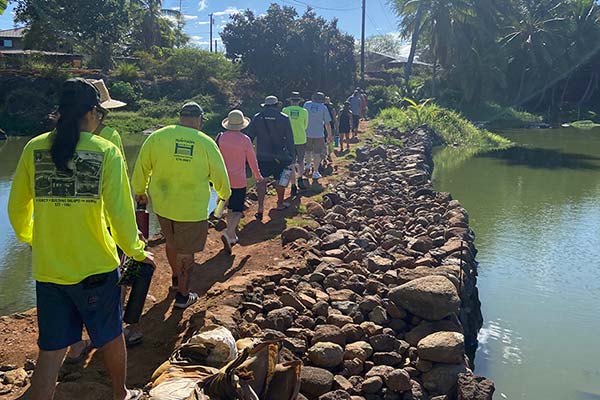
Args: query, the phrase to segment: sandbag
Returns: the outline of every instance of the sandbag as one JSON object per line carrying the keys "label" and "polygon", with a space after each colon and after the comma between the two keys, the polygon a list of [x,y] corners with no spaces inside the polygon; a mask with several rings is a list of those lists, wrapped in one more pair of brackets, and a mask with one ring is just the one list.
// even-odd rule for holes
{"label": "sandbag", "polygon": [[[201,359],[193,359],[193,362],[203,365],[220,368],[229,362],[235,359],[238,355],[235,339],[230,331],[223,327],[215,325],[209,325],[204,327],[187,342],[188,347],[182,347],[183,352],[180,351],[180,357],[184,359],[194,355],[201,355]],[[186,352],[191,349],[191,353]]]}

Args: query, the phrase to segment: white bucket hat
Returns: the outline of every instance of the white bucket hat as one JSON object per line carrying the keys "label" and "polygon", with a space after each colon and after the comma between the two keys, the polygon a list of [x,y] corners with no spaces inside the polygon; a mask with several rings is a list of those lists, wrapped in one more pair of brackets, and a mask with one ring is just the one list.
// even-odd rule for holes
{"label": "white bucket hat", "polygon": [[226,130],[240,131],[248,127],[250,123],[250,118],[244,116],[243,112],[239,110],[234,110],[229,113],[228,117],[223,120],[222,123],[223,128],[228,129]]}
{"label": "white bucket hat", "polygon": [[106,109],[114,109],[123,107],[127,105],[127,103],[112,99],[106,86],[104,81],[102,79],[98,80],[90,80],[89,82],[94,85],[100,94],[101,106]]}
{"label": "white bucket hat", "polygon": [[279,104],[279,101],[277,97],[275,96],[268,96],[265,98],[265,102],[262,104],[261,105],[262,107],[269,106],[274,106]]}

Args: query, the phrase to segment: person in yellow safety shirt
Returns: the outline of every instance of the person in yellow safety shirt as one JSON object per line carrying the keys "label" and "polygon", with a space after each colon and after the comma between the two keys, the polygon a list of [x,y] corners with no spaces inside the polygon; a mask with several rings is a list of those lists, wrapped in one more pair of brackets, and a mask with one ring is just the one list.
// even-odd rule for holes
{"label": "person in yellow safety shirt", "polygon": [[305,166],[305,160],[307,137],[306,131],[308,127],[309,117],[308,111],[303,107],[300,104],[303,100],[299,92],[293,92],[289,99],[290,105],[281,111],[290,118],[294,140],[294,144],[296,152],[296,163],[298,171],[298,186],[296,186],[296,172],[294,168],[291,180],[292,181],[291,192],[292,196],[296,196],[299,188],[301,190],[306,190],[306,185],[303,178]]}
{"label": "person in yellow safety shirt", "polygon": [[210,181],[221,200],[228,200],[231,195],[230,183],[223,158],[214,140],[200,131],[204,114],[202,109],[197,103],[191,102],[184,105],[180,113],[180,123],[162,128],[150,135],[142,146],[134,168],[132,183],[136,201],[141,204],[147,204],[149,195],[166,241],[166,253],[172,272],[173,283],[172,289],[177,291],[174,307],[184,309],[198,301],[198,295],[189,290],[189,285],[191,269],[194,265],[194,254],[204,249],[208,231],[208,207],[210,196]]}
{"label": "person in yellow safety shirt", "polygon": [[[108,111],[124,107],[128,104],[118,100],[112,99],[103,79],[98,80],[90,80],[90,83],[94,85],[99,92],[102,110],[103,109]],[[116,129],[104,125],[104,120],[106,117],[107,113],[104,113],[98,127],[94,133],[116,145],[119,148],[124,159],[126,161],[125,153],[120,134]]]}
{"label": "person in yellow safety shirt", "polygon": [[[69,79],[63,84],[59,105],[59,117],[56,130],[39,136],[29,141],[23,151],[16,170],[9,198],[8,209],[9,218],[18,239],[32,246],[33,276],[36,282],[36,292],[39,335],[38,343],[40,351],[29,394],[34,399],[52,399],[57,378],[67,347],[80,341],[84,324],[94,346],[103,350],[105,364],[112,381],[113,399],[139,399],[143,392],[126,389],[126,350],[122,330],[121,289],[117,284],[119,276],[116,245],[135,260],[153,264],[152,254],[144,251],[145,244],[138,237],[133,204],[125,164],[118,148],[106,140],[90,133],[96,129],[102,112],[98,91],[84,79]],[[107,231],[107,220],[112,228],[112,235]]]}

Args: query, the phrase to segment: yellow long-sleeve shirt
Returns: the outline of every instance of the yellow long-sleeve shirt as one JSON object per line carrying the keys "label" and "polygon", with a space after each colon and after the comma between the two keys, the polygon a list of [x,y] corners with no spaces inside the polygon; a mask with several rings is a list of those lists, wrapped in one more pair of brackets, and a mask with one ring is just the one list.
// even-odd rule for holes
{"label": "yellow long-sleeve shirt", "polygon": [[[8,208],[9,218],[19,240],[32,245],[33,259],[33,276],[36,281],[62,284],[76,284],[89,276],[114,270],[119,264],[115,243],[129,256],[139,261],[145,260],[144,243],[138,239],[133,203],[125,165],[118,148],[106,140],[88,132],[82,132],[70,173],[63,173],[56,170],[49,151],[54,133],[46,133],[31,140],[24,149],[16,170],[10,194]],[[112,237],[107,230],[107,219],[111,221]],[[103,219],[103,209],[107,217]]]}
{"label": "yellow long-sleeve shirt", "polygon": [[208,136],[197,130],[178,125],[172,125],[160,129],[150,135],[141,148],[132,177],[132,186],[135,194],[140,195],[148,192],[152,201],[154,212],[163,217],[180,222],[194,222],[206,220],[208,216],[208,207],[210,196],[210,181],[220,198],[227,199],[231,196],[231,189],[224,161],[216,143]]}
{"label": "yellow long-sleeve shirt", "polygon": [[114,144],[118,147],[124,160],[127,165],[125,152],[121,137],[119,133],[116,129],[109,127],[103,126],[99,134],[99,136],[109,141]]}

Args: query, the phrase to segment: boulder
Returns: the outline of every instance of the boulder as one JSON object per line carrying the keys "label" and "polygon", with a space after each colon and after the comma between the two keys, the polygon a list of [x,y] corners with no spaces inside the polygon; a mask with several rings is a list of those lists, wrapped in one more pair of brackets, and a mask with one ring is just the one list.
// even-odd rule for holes
{"label": "boulder", "polygon": [[423,322],[415,327],[411,330],[405,334],[405,339],[409,344],[413,346],[417,346],[420,340],[433,333],[441,331],[445,331],[458,332],[462,333],[461,327],[456,323],[452,321],[446,320],[430,322]]}
{"label": "boulder", "polygon": [[364,380],[361,386],[361,391],[362,393],[373,394],[377,393],[382,389],[383,385],[383,379],[379,376],[374,376]]}
{"label": "boulder", "polygon": [[294,318],[293,314],[289,308],[281,308],[269,312],[266,317],[266,322],[265,320],[266,327],[272,329],[284,332],[292,326]]}
{"label": "boulder", "polygon": [[318,203],[313,201],[309,201],[306,205],[307,214],[316,219],[323,218],[326,214],[326,212],[323,206]]}
{"label": "boulder", "polygon": [[304,366],[301,370],[301,393],[310,398],[315,398],[324,394],[330,391],[333,385],[334,375],[330,372],[324,369],[310,366]]}
{"label": "boulder", "polygon": [[282,239],[282,244],[285,245],[289,243],[294,242],[297,240],[302,239],[309,240],[311,236],[309,232],[305,229],[301,227],[289,227],[283,231],[281,235]]}
{"label": "boulder", "polygon": [[336,391],[329,392],[319,397],[318,400],[351,400],[351,397],[349,393],[343,390],[334,390]]}
{"label": "boulder", "polygon": [[402,369],[396,369],[387,374],[385,381],[387,387],[394,392],[402,393],[411,390],[412,387],[411,380],[409,373]]}
{"label": "boulder", "polygon": [[468,368],[461,364],[436,364],[430,371],[426,372],[422,376],[425,389],[431,393],[436,394],[444,394],[452,392],[456,388],[459,374],[466,373]]}
{"label": "boulder", "polygon": [[306,308],[294,293],[285,292],[280,297],[281,302],[284,306],[288,306],[293,308],[299,312],[303,312]]}
{"label": "boulder", "polygon": [[373,347],[368,343],[363,341],[359,341],[346,345],[344,355],[344,359],[347,360],[358,359],[363,362],[370,358],[373,353]]}
{"label": "boulder", "polygon": [[467,373],[459,374],[458,385],[458,400],[492,400],[495,389],[494,384],[491,380],[481,377],[473,375],[473,373],[469,372]]}
{"label": "boulder", "polygon": [[316,329],[312,339],[312,343],[313,345],[320,342],[328,342],[335,343],[343,347],[346,343],[346,336],[342,330],[338,327],[334,325],[319,325]]}
{"label": "boulder", "polygon": [[390,290],[389,297],[395,304],[422,318],[429,320],[440,320],[454,313],[458,312],[461,302],[455,286],[448,278],[440,276],[430,276],[414,280]]}
{"label": "boulder", "polygon": [[417,345],[419,358],[425,360],[441,363],[454,364],[458,364],[464,361],[465,351],[464,335],[456,332],[436,332],[422,339]]}
{"label": "boulder", "polygon": [[308,351],[308,356],[311,362],[316,366],[326,368],[332,368],[342,364],[344,357],[344,351],[340,345],[329,342],[319,342],[312,346]]}

